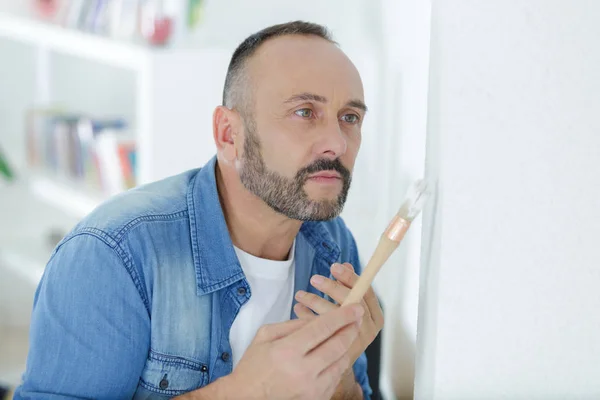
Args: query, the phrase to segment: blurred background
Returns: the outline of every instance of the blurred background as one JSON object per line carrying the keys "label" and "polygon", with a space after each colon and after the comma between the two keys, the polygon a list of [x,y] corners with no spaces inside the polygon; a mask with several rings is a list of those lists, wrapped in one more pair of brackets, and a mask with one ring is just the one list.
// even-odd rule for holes
{"label": "blurred background", "polygon": [[[0,0],[0,383],[16,385],[24,368],[33,295],[53,247],[70,228],[103,200],[120,191],[203,165],[214,153],[211,119],[213,110],[220,102],[226,69],[233,50],[246,36],[271,24],[300,19],[325,24],[361,72],[370,111],[363,128],[363,142],[348,203],[343,215],[356,237],[363,262],[369,257],[389,219],[395,214],[411,181],[423,175],[425,155],[426,100],[428,75],[429,5],[420,1],[368,0],[293,1],[263,0]],[[412,396],[417,317],[419,233],[420,226],[415,226],[402,248],[377,279],[376,288],[386,311],[387,324],[381,338],[383,345],[379,386],[388,398]]]}

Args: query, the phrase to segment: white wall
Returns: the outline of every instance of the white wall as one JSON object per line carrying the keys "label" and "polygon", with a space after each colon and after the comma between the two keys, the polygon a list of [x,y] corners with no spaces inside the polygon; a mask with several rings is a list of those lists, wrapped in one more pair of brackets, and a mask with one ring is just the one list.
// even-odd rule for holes
{"label": "white wall", "polygon": [[440,179],[438,196],[425,218],[418,352],[416,399],[473,399],[600,399],[600,245],[600,158],[600,45],[600,2],[593,0],[488,0],[433,1],[428,157],[429,174]]}

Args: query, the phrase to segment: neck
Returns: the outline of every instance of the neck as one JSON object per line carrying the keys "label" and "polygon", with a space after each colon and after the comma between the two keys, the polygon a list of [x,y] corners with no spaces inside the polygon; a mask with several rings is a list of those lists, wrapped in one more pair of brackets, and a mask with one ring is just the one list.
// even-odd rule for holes
{"label": "neck", "polygon": [[276,212],[259,198],[250,192],[243,186],[235,172],[228,170],[229,166],[223,167],[217,162],[216,175],[217,187],[222,208],[233,244],[240,249],[257,257],[273,260],[283,260],[287,259],[294,240],[302,224],[301,221],[290,219]]}

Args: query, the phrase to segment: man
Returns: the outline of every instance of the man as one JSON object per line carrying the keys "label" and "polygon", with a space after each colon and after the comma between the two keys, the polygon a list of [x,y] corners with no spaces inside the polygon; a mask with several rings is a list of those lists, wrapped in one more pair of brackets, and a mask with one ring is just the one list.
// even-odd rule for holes
{"label": "man", "polygon": [[339,307],[357,278],[358,256],[355,241],[339,216],[345,202],[361,137],[361,124],[366,112],[361,81],[356,68],[320,26],[299,21],[267,28],[246,39],[233,54],[225,83],[223,104],[214,111],[213,133],[218,155],[204,167],[132,190],[105,203],[74,228],[55,249],[36,294],[31,327],[31,347],[24,379],[14,398],[127,398],[146,399],[179,397],[193,399],[359,399],[371,396],[364,351],[383,326],[383,313],[371,289],[360,305]]}

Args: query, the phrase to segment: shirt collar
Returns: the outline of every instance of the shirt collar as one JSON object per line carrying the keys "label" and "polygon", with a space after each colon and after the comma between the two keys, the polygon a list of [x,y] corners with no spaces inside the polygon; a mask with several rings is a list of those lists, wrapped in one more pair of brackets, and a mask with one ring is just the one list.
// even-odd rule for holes
{"label": "shirt collar", "polygon": [[[217,159],[215,155],[204,167],[200,169],[192,179],[188,188],[187,199],[189,214],[192,250],[196,273],[197,287],[197,294],[202,295],[210,293],[232,284],[244,278],[243,270],[240,265],[232,243],[221,206],[217,188],[216,176]],[[297,240],[306,240],[315,250],[316,256],[325,259],[329,265],[339,260],[340,248],[322,222],[304,222],[301,227]],[[298,253],[294,258],[298,261]]]}

